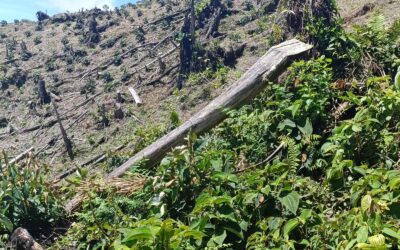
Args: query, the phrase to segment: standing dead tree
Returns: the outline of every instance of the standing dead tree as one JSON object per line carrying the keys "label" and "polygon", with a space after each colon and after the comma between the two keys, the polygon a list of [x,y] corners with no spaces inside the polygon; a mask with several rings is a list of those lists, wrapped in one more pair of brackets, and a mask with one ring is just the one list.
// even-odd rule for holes
{"label": "standing dead tree", "polygon": [[35,77],[35,81],[37,85],[38,95],[39,100],[40,104],[47,104],[51,102],[51,98],[49,94],[46,89],[45,82],[41,77],[37,77],[36,79]]}
{"label": "standing dead tree", "polygon": [[218,36],[220,34],[219,31],[219,27],[221,20],[226,14],[226,7],[218,1],[213,1],[218,3],[216,3],[216,8],[215,8],[213,17],[212,18],[209,23],[210,23],[206,34],[206,39],[207,39]]}
{"label": "standing dead tree", "polygon": [[74,156],[72,144],[71,140],[68,137],[66,131],[64,128],[59,114],[55,102],[52,101],[53,108],[60,128],[61,133],[65,146],[67,153],[70,159],[73,160],[74,158]]}
{"label": "standing dead tree", "polygon": [[21,52],[21,59],[25,61],[29,59],[32,55],[32,53],[28,51],[28,49],[25,42],[23,41],[22,40],[20,44]]}
{"label": "standing dead tree", "polygon": [[190,33],[191,27],[189,16],[190,15],[186,14],[185,17],[184,23],[182,27],[181,32],[184,34],[180,45],[180,61],[181,63],[180,70],[178,78],[177,87],[179,89],[181,89],[185,80],[186,80],[186,76],[190,73],[191,69],[193,46],[192,42],[188,34]]}
{"label": "standing dead tree", "polygon": [[48,15],[45,13],[41,11],[38,11],[36,14],[38,21],[40,22],[50,18],[49,15]]}
{"label": "standing dead tree", "polygon": [[89,21],[88,24],[88,31],[86,35],[86,43],[90,46],[94,46],[94,44],[96,44],[100,42],[100,35],[97,29],[97,22],[94,15],[93,15]]}

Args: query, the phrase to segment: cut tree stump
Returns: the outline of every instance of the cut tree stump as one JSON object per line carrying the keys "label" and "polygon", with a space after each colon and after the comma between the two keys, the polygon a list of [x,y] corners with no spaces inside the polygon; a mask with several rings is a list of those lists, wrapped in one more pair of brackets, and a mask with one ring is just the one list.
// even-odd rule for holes
{"label": "cut tree stump", "polygon": [[[105,177],[108,182],[114,178],[123,176],[132,166],[142,160],[147,159],[146,164],[151,167],[160,162],[170,150],[177,146],[184,144],[185,138],[190,131],[199,134],[205,132],[217,125],[227,117],[226,110],[233,109],[237,109],[259,94],[267,85],[269,81],[276,79],[280,74],[284,72],[290,63],[295,59],[312,49],[312,45],[306,44],[295,39],[292,39],[273,47],[250,68],[242,77],[208,105],[192,117],[182,125],[139,152],[122,165]],[[65,210],[70,213],[79,207],[84,197],[79,195],[66,204]]]}
{"label": "cut tree stump", "polygon": [[33,250],[42,250],[44,249],[41,245],[37,243],[26,229],[19,227],[13,233],[10,238],[10,242],[8,243],[8,247],[10,247],[6,249],[14,249]]}

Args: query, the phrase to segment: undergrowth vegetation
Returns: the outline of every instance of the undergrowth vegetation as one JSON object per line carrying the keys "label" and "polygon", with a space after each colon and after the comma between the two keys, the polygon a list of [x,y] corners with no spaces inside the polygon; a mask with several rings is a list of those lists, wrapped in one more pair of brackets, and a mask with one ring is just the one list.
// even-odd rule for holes
{"label": "undergrowth vegetation", "polygon": [[[141,164],[133,166],[127,177],[117,181],[126,182],[123,190],[97,183],[84,170],[78,169],[78,176],[68,179],[72,186],[64,191],[67,198],[78,192],[87,195],[81,210],[73,215],[74,222],[67,233],[52,246],[56,249],[255,249],[399,249],[400,234],[400,91],[394,87],[394,75],[399,64],[400,51],[399,22],[387,29],[381,16],[376,15],[368,25],[356,27],[352,33],[345,33],[338,20],[329,28],[316,19],[306,29],[316,42],[320,57],[307,61],[298,61],[292,64],[282,83],[270,83],[265,91],[248,105],[236,110],[226,110],[229,117],[220,125],[205,135],[188,134],[186,145],[174,149],[153,169],[144,168]],[[2,233],[40,218],[42,223],[51,223],[59,217],[58,202],[41,178],[27,176],[12,166],[3,167],[0,217]],[[226,80],[226,72],[223,68],[217,75]],[[27,206],[34,208],[27,219]],[[200,74],[190,77],[193,83]]]}
{"label": "undergrowth vegetation", "polygon": [[47,171],[46,167],[36,162],[33,158],[29,158],[24,164],[13,164],[9,162],[6,155],[0,157],[0,178],[1,182],[0,187],[0,247],[4,247],[8,239],[8,234],[18,227],[23,227],[27,229],[36,237],[49,234],[54,226],[60,223],[64,216],[61,201],[52,188],[45,175]]}
{"label": "undergrowth vegetation", "polygon": [[[154,171],[145,171],[139,166],[133,167],[131,173],[144,175],[147,180],[140,191],[136,191],[132,196],[115,197],[112,192],[91,193],[92,199],[87,200],[82,211],[76,215],[77,222],[60,244],[78,248],[95,248],[112,247],[116,249],[245,249],[350,249],[356,247],[363,249],[396,249],[400,238],[400,204],[399,135],[398,124],[400,120],[400,93],[394,89],[390,75],[398,62],[398,36],[390,38],[392,29],[377,28],[382,21],[378,15],[371,24],[356,29],[355,33],[346,36],[362,55],[369,55],[376,67],[361,65],[368,71],[359,71],[360,81],[354,77],[351,81],[337,78],[337,70],[332,69],[341,56],[328,53],[333,59],[324,56],[310,61],[298,61],[291,66],[285,81],[281,84],[271,83],[263,93],[249,105],[237,110],[228,111],[229,117],[225,122],[204,136],[188,135],[186,146],[174,149]],[[365,43],[365,34],[379,40]]]}

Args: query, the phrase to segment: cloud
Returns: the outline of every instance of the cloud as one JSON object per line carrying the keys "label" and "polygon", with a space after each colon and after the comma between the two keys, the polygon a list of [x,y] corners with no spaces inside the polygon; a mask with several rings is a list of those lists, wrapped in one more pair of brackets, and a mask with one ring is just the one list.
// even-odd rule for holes
{"label": "cloud", "polygon": [[84,9],[91,9],[95,7],[101,8],[105,5],[108,5],[111,9],[114,5],[113,3],[114,1],[112,0],[39,0],[41,1],[37,1],[37,5],[41,6],[41,7],[49,10],[60,11],[68,11],[73,12],[78,11],[83,8]]}

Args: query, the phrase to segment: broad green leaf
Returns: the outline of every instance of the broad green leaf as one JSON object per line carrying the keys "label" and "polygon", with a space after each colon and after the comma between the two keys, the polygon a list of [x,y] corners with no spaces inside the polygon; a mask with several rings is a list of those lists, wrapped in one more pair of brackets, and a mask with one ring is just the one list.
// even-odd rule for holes
{"label": "broad green leaf", "polygon": [[368,250],[385,250],[388,248],[385,246],[374,246],[370,244],[364,243],[359,243],[356,245],[357,249]]}
{"label": "broad green leaf", "polygon": [[292,120],[286,119],[285,120],[281,122],[278,126],[279,131],[280,130],[282,130],[286,127],[288,127],[295,128],[296,126],[296,125]]}
{"label": "broad green leaf", "polygon": [[217,172],[219,173],[215,173],[212,177],[212,179],[217,180],[225,181],[229,181],[234,183],[238,183],[238,179],[236,175],[228,173],[222,172]]}
{"label": "broad green leaf", "polygon": [[249,193],[248,193],[244,196],[243,201],[244,204],[253,204],[255,203],[255,199],[258,197],[258,193],[256,192],[251,192]]}
{"label": "broad green leaf", "polygon": [[400,177],[396,177],[398,178],[395,178],[391,180],[390,179],[389,186],[391,190],[396,190],[400,188]]}
{"label": "broad green leaf", "polygon": [[305,135],[307,136],[312,135],[313,132],[313,128],[311,123],[308,117],[307,119],[304,127],[302,127],[298,126],[299,130]]}
{"label": "broad green leaf", "polygon": [[201,240],[205,235],[205,234],[197,230],[185,230],[182,234],[183,237],[192,237],[196,239],[197,240]]}
{"label": "broad green leaf", "polygon": [[78,167],[77,171],[77,175],[82,179],[85,179],[87,177],[89,170],[86,168],[82,168]]}
{"label": "broad green leaf", "polygon": [[361,210],[364,212],[368,211],[370,209],[372,202],[372,197],[370,195],[366,195],[362,198],[361,203]]}
{"label": "broad green leaf", "polygon": [[129,230],[129,232],[123,240],[123,242],[126,242],[134,240],[145,239],[152,239],[155,237],[150,229],[151,228],[146,227],[139,227],[141,228],[137,228]]}
{"label": "broad green leaf", "polygon": [[353,132],[361,132],[362,131],[362,127],[356,124],[353,124],[352,127]]}
{"label": "broad green leaf", "polygon": [[289,235],[291,231],[292,232],[299,224],[299,220],[296,218],[290,220],[284,225],[283,232],[283,236],[286,238],[284,239],[289,239]]}
{"label": "broad green leaf", "polygon": [[304,209],[301,211],[301,215],[299,216],[299,220],[300,219],[302,224],[305,224],[307,221],[312,215],[312,210],[310,209]]}
{"label": "broad green leaf", "polygon": [[321,150],[322,154],[327,155],[325,154],[332,153],[333,153],[334,149],[335,149],[338,147],[332,143],[328,142],[326,143],[324,143],[321,148]]}
{"label": "broad green leaf", "polygon": [[363,243],[367,242],[368,238],[368,227],[366,226],[362,226],[357,232],[357,242],[359,243]]}
{"label": "broad green leaf", "polygon": [[380,246],[384,246],[385,244],[385,237],[381,234],[377,234],[379,235],[375,235],[368,238],[369,243],[373,246],[377,246],[376,247]]}
{"label": "broad green leaf", "polygon": [[224,203],[229,203],[233,200],[229,197],[223,196],[219,197],[216,197],[213,202],[214,204],[218,205]]}
{"label": "broad green leaf", "polygon": [[382,232],[387,235],[397,239],[400,240],[400,233],[393,230],[389,228],[384,228]]}
{"label": "broad green leaf", "polygon": [[12,222],[4,215],[0,213],[0,228],[2,227],[10,232],[12,231],[14,226]]}
{"label": "broad green leaf", "polygon": [[221,246],[224,242],[227,235],[225,230],[224,232],[223,230],[222,234],[218,235],[213,235],[211,239],[214,242],[219,246]]}
{"label": "broad green leaf", "polygon": [[300,199],[300,195],[295,191],[292,192],[283,197],[280,197],[279,199],[283,206],[287,209],[294,214],[296,214],[299,205]]}
{"label": "broad green leaf", "polygon": [[358,206],[358,203],[360,199],[360,197],[364,190],[359,190],[357,191],[352,193],[350,197],[350,204],[354,207]]}
{"label": "broad green leaf", "polygon": [[356,241],[358,240],[354,239],[350,241],[346,246],[345,250],[348,250],[353,249],[354,245],[358,242]]}

